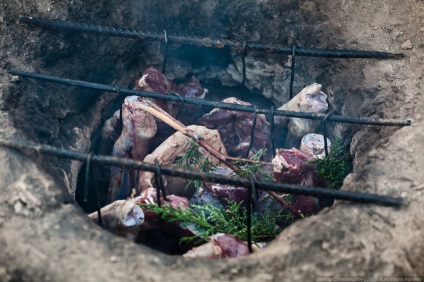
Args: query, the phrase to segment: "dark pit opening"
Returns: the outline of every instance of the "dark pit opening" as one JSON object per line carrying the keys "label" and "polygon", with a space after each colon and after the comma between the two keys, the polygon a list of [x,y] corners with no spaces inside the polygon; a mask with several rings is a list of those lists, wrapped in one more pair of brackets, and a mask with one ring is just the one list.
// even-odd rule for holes
{"label": "dark pit opening", "polygon": [[[171,66],[167,66],[167,70],[176,83],[184,83],[193,75],[203,78],[205,82],[201,81],[202,85],[209,90],[204,99],[214,101],[220,101],[229,97],[234,97],[250,103],[260,108],[269,108],[276,105],[281,106],[281,100],[287,101],[288,97],[280,97],[276,100],[265,98],[258,89],[251,89],[238,85],[237,81],[228,82],[228,74],[241,72],[236,63],[230,63],[233,55],[236,60],[240,60],[240,55],[223,50],[219,53],[203,49],[180,46],[173,56],[168,57]],[[88,213],[94,213],[99,206],[103,207],[111,203],[107,201],[111,175],[110,167],[98,165],[91,169],[88,180],[86,176],[86,163],[83,163],[79,171],[75,197],[79,205]],[[157,250],[170,254],[183,254],[192,248],[193,244],[179,244],[180,237],[167,230],[157,229],[147,230],[136,241]],[[113,143],[105,142],[102,132],[105,120],[111,117],[123,102],[119,97],[111,103],[110,109],[102,114],[102,122],[94,129],[91,139],[91,147],[89,151],[95,154],[103,154],[108,155],[112,154]],[[303,209],[312,215],[323,208],[331,206],[334,201],[321,197],[297,197],[285,196],[290,205],[294,203],[297,209]],[[273,135],[274,144],[275,148],[283,148],[288,149],[300,147],[300,138],[290,136],[288,127],[279,125],[276,129],[277,133]],[[166,125],[158,124],[158,132],[151,142],[147,153],[151,153],[176,130]],[[270,71],[263,61],[272,62],[262,54],[249,58],[247,66],[253,68],[253,72],[258,72],[264,69]],[[330,124],[327,129],[331,128],[330,138],[334,141],[334,136],[341,137],[340,149],[342,154],[346,154],[349,146],[345,136],[334,133],[334,125]],[[188,65],[194,68],[195,74],[190,70],[183,76],[178,77],[173,68],[177,69],[181,65]],[[214,108],[199,107],[196,113],[198,117],[193,124],[199,124],[201,117],[210,112]],[[284,67],[280,70],[286,72],[285,77],[287,89],[289,85],[291,67]],[[147,63],[138,71],[127,76],[134,79],[143,70],[151,66]],[[302,68],[296,72],[296,80],[307,80],[303,75]],[[322,133],[324,129],[322,125],[309,132]],[[285,208],[283,212],[283,216],[291,216],[291,212]],[[341,108],[332,101],[328,108]],[[128,88],[133,88],[136,81],[128,83]],[[285,229],[289,224],[283,223],[278,228]],[[327,183],[317,184],[322,187],[327,187],[331,184]],[[267,161],[270,165],[272,157],[270,152]],[[293,182],[293,184],[309,185],[302,182],[297,183]],[[321,74],[320,79],[325,80],[325,76]],[[270,123],[270,117],[266,117],[267,122]],[[311,182],[309,186],[314,186],[315,182]],[[188,198],[193,198],[193,191]],[[86,190],[87,181],[90,188]],[[336,188],[342,187],[340,182]],[[268,152],[270,149],[270,143],[268,143]],[[292,138],[287,140],[288,135]],[[288,65],[290,60],[286,59]],[[289,90],[285,89],[288,95]],[[232,157],[241,157],[236,155]]]}

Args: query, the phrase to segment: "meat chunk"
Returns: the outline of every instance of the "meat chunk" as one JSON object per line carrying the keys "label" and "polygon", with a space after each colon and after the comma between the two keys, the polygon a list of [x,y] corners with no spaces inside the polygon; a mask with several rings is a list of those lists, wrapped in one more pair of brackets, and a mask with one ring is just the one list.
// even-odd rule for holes
{"label": "meat chunk", "polygon": [[[100,210],[102,219],[102,226],[114,234],[131,240],[135,240],[141,225],[144,221],[144,213],[142,209],[137,205],[135,199],[130,199],[126,200],[119,200],[112,203],[104,207]],[[97,212],[92,212],[94,213],[88,214],[89,218],[96,222],[98,221],[98,216]]]}
{"label": "meat chunk", "polygon": [[[275,180],[280,182],[305,186],[321,187],[325,187],[325,181],[316,174],[316,169],[314,161],[315,157],[298,150],[295,148],[290,149],[276,149],[276,155],[272,162],[274,166],[274,170],[273,171]],[[317,213],[320,208],[319,200],[315,197],[303,195],[295,195],[291,204],[304,215],[307,216]]]}
{"label": "meat chunk", "polygon": [[[179,104],[174,106],[174,111],[176,111],[175,115],[180,112],[178,119],[184,124],[194,124],[198,122],[198,120],[205,114],[204,108],[198,105],[188,104]],[[196,77],[192,76],[189,81],[178,86],[178,94],[183,97],[201,99],[203,99],[208,92],[208,90],[202,87],[199,81]]]}
{"label": "meat chunk", "polygon": [[321,182],[316,175],[315,170],[315,164],[312,162],[315,158],[311,155],[305,153],[295,148],[290,149],[276,149],[276,155],[272,161],[273,165],[273,173],[275,180],[280,182],[293,184],[307,186],[316,186],[322,183]]}
{"label": "meat chunk", "polygon": [[208,90],[202,87],[199,81],[196,77],[192,76],[188,82],[179,85],[177,91],[180,95],[184,97],[191,98],[203,99],[208,92]]}
{"label": "meat chunk", "polygon": [[183,255],[183,257],[190,258],[208,258],[212,259],[237,257],[242,256],[250,254],[249,253],[247,242],[241,240],[237,238],[227,234],[222,233],[218,233],[210,237],[210,241],[198,247],[192,249]]}
{"label": "meat chunk", "polygon": [[[141,78],[138,80],[134,89],[149,92],[171,94],[177,94],[183,97],[202,99],[204,98],[208,91],[208,90],[202,87],[198,79],[193,76],[187,82],[177,86],[172,80],[167,79],[162,72],[153,67],[149,67],[143,71]],[[186,124],[192,124],[200,117],[202,113],[199,106],[191,105],[184,105],[183,110],[179,116],[181,121]],[[151,99],[164,110],[168,112],[171,116],[176,117],[182,105],[176,105],[172,102],[168,102],[161,100]]]}
{"label": "meat chunk", "polygon": [[[213,109],[211,112],[203,116],[200,123],[209,128],[218,130],[223,140],[225,146],[230,155],[237,157],[241,156],[245,157],[251,141],[251,132],[254,121],[254,114],[245,112],[227,110],[223,109]],[[257,117],[253,138],[253,145],[249,155],[251,156],[261,149],[266,149],[270,152],[271,141],[269,124],[263,114],[259,114]],[[233,97],[225,99],[222,102],[248,106],[252,104],[250,104]]]}
{"label": "meat chunk", "polygon": [[[122,110],[123,126],[122,131],[120,136],[114,145],[112,155],[117,157],[130,158],[138,160],[142,160],[147,155],[147,151],[151,140],[155,135],[157,130],[156,123],[152,115],[139,107],[141,102],[137,96],[130,96],[125,99]],[[109,203],[114,201],[117,199],[124,199],[129,196],[131,187],[130,183],[134,183],[135,179],[135,173],[121,167],[111,167],[111,178],[109,190],[109,195],[108,199]]]}
{"label": "meat chunk", "polygon": [[[296,112],[319,113],[324,113],[328,108],[328,104],[326,100],[327,96],[324,92],[321,91],[322,85],[315,83],[306,87],[299,93],[294,97],[287,103],[277,109],[282,110]],[[314,132],[319,124],[319,121],[307,119],[293,118],[277,117],[275,119],[275,123],[284,125],[288,123],[290,133],[298,138],[302,138],[305,134],[309,133]]]}
{"label": "meat chunk", "polygon": [[[180,132],[176,132],[166,140],[150,154],[145,157],[144,162],[150,163],[154,164],[156,158],[160,165],[172,165],[178,156],[182,156],[188,148],[187,144],[191,140]],[[194,131],[197,135],[201,137],[218,151],[226,155],[226,151],[219,134],[217,130],[211,130],[202,126],[192,125],[187,127]],[[139,176],[139,186],[142,191],[148,188],[152,188],[153,186],[152,181],[155,175],[151,172],[142,172]],[[218,166],[219,161],[208,152],[202,148],[199,148],[199,152],[213,164]],[[185,187],[167,187],[168,193],[178,195]]]}

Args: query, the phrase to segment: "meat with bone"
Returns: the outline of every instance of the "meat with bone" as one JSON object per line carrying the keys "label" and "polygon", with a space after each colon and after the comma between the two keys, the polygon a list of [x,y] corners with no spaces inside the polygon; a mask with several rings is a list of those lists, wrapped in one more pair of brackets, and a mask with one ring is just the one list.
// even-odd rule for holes
{"label": "meat with bone", "polygon": [[[212,259],[225,258],[230,258],[248,255],[249,253],[247,242],[244,241],[230,235],[222,233],[218,233],[210,237],[210,241],[198,247],[192,249],[183,255],[183,257],[190,258],[208,258]],[[260,249],[254,245],[254,250]],[[261,243],[260,246],[264,246]]]}
{"label": "meat with bone", "polygon": [[209,91],[201,86],[199,81],[196,77],[192,76],[188,82],[179,85],[177,91],[180,95],[184,97],[191,98],[203,99],[208,92]]}
{"label": "meat with bone", "polygon": [[140,90],[148,92],[160,93],[164,93],[177,92],[178,88],[176,84],[171,80],[167,79],[163,73],[157,69],[153,67],[149,67],[142,72],[142,76],[136,83],[134,90]]}
{"label": "meat with bone", "polygon": [[[251,141],[251,132],[254,121],[254,114],[245,112],[220,109],[213,109],[211,112],[203,116],[200,123],[205,126],[212,129],[218,129],[229,154],[236,157],[241,156],[245,157]],[[259,114],[257,117],[254,133],[254,141],[250,153],[250,157],[259,150],[265,148],[270,152],[271,139],[270,136],[269,124],[263,114]],[[233,97],[225,99],[222,102],[248,106],[252,104],[250,104]]]}
{"label": "meat with bone", "polygon": [[[306,186],[321,187],[325,187],[325,181],[319,177],[316,173],[315,163],[312,161],[316,158],[309,154],[303,152],[295,148],[290,149],[276,149],[276,155],[272,162],[274,166],[273,174],[276,181],[286,183]],[[295,195],[294,199],[291,204],[295,208],[300,211],[303,215],[308,216],[316,213],[319,211],[320,207],[318,199],[311,196],[299,195]]]}
{"label": "meat with bone", "polygon": [[[114,234],[131,240],[135,240],[141,225],[144,221],[144,213],[142,209],[138,206],[135,199],[130,199],[126,200],[119,200],[112,203],[104,207],[100,210],[102,219],[102,226]],[[94,213],[88,214],[89,218],[96,222],[98,221],[98,216],[97,212],[92,212]]]}
{"label": "meat with bone", "polygon": [[[137,160],[141,160],[147,155],[147,151],[151,140],[155,135],[157,130],[156,123],[152,115],[140,108],[140,104],[142,103],[137,96],[130,96],[125,99],[122,110],[123,126],[121,134],[117,141],[115,143],[112,154],[114,156],[126,158],[132,158]],[[111,179],[109,189],[109,194],[108,201],[112,202],[118,199],[124,199],[130,195],[131,183],[134,183],[135,179],[135,173],[121,167],[111,167]],[[124,181],[128,179],[128,183]]]}
{"label": "meat with bone", "polygon": [[[181,156],[188,150],[188,146],[190,139],[181,133],[180,132],[176,132],[166,140],[150,154],[145,157],[144,162],[155,164],[155,159],[157,159],[160,165],[172,165],[177,157]],[[187,127],[196,133],[195,134],[199,136],[217,150],[226,156],[226,151],[224,145],[221,140],[221,138],[217,130],[211,130],[203,126],[192,125]],[[153,186],[152,182],[154,177],[154,173],[145,171],[139,174],[139,187],[142,191],[148,188],[152,188]],[[208,152],[202,148],[199,148],[199,152],[213,164],[218,166],[219,161]],[[178,195],[183,192],[185,186],[179,187],[173,186],[175,187],[167,187],[168,193]]]}
{"label": "meat with bone", "polygon": [[[324,138],[324,136],[320,134],[310,133],[308,133],[302,138],[301,143],[300,150],[303,152],[321,159],[325,157]],[[327,142],[328,150],[331,146],[331,142],[327,137]]]}
{"label": "meat with bone", "polygon": [[322,180],[317,177],[315,170],[315,165],[312,161],[315,159],[314,156],[310,155],[299,150],[295,148],[290,149],[276,149],[276,155],[272,161],[273,165],[273,174],[276,181],[286,183],[307,186],[319,186],[323,184]]}
{"label": "meat with bone", "polygon": [[[280,110],[296,112],[319,113],[324,113],[328,108],[328,104],[326,100],[327,96],[324,92],[321,91],[322,85],[315,83],[306,87],[299,93],[294,97],[290,101],[277,109]],[[290,133],[298,138],[302,138],[305,134],[309,133],[314,132],[319,124],[319,122],[314,120],[296,118],[276,117],[275,120],[275,124],[280,124],[284,125],[288,123]]]}
{"label": "meat with bone", "polygon": [[[148,92],[177,94],[183,97],[202,99],[204,98],[208,91],[208,90],[202,87],[198,79],[192,76],[189,81],[178,86],[171,80],[167,79],[162,72],[153,67],[149,67],[143,71],[142,76],[136,83],[135,90],[140,90]],[[200,112],[198,106],[190,105],[184,105],[183,112],[181,115],[184,124],[190,124],[194,122],[193,115],[194,115],[198,118],[201,116],[197,113]],[[174,117],[176,116],[181,106],[174,106],[173,103],[160,100],[153,99],[155,103]]]}
{"label": "meat with bone", "polygon": [[[176,115],[181,109],[180,115],[179,113],[178,119],[184,124],[192,124],[196,123],[202,117],[205,112],[203,107],[197,105],[187,104],[182,105],[174,106],[174,108],[179,110],[174,114]],[[178,86],[178,94],[183,97],[201,99],[203,99],[208,92],[208,90],[202,87],[199,81],[196,77],[192,76],[189,81]]]}

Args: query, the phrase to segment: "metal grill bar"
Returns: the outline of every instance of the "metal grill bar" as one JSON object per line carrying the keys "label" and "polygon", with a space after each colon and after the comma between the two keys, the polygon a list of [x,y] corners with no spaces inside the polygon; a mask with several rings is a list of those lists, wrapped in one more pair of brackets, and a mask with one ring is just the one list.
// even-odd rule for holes
{"label": "metal grill bar", "polygon": [[[254,106],[246,106],[198,99],[182,97],[178,97],[174,95],[164,94],[124,89],[118,88],[121,94],[138,96],[143,97],[159,99],[174,102],[183,102],[187,104],[201,105],[202,106],[255,113],[255,109]],[[107,85],[76,80],[67,79],[45,75],[12,70],[8,72],[13,75],[47,81],[60,84],[71,86],[87,88],[108,92],[112,92],[116,93],[116,87]],[[338,115],[332,115],[326,120],[328,121],[357,124],[385,126],[409,126],[413,122],[410,120],[388,119],[376,119],[356,117],[350,117]],[[322,120],[325,116],[324,114],[320,114],[296,112],[276,110],[261,109],[257,109],[257,113],[276,116],[282,116],[318,120]]]}
{"label": "metal grill bar", "polygon": [[[141,39],[148,39],[166,41],[166,37],[163,32],[146,31],[142,31],[134,29],[124,28],[118,28],[93,24],[70,22],[57,19],[36,18],[28,17],[20,17],[20,23],[35,26],[39,26],[56,29],[113,36],[117,37]],[[392,53],[373,51],[345,50],[334,50],[315,48],[310,48],[296,47],[294,55],[301,56],[337,58],[380,58],[384,59],[395,58],[403,58],[405,54],[399,53]],[[188,35],[167,34],[168,41],[172,43],[195,45],[205,47],[223,48],[226,47],[232,48],[240,52],[243,51],[243,42],[241,41],[220,38],[218,39]],[[246,51],[260,51],[270,53],[276,53],[288,55],[292,55],[293,50],[292,47],[276,44],[246,43]]]}
{"label": "metal grill bar", "polygon": [[[386,206],[400,207],[403,203],[403,199],[401,198],[382,195],[344,191],[314,187],[309,187],[264,181],[254,181],[255,188],[283,193],[297,194],[324,197],[333,199],[344,200],[361,203],[376,204]],[[182,177],[195,180],[200,180],[209,182],[248,187],[252,184],[250,179],[224,176],[215,174],[194,172],[164,166],[160,168],[162,174],[171,176]],[[5,146],[25,151],[28,150],[48,155],[82,161],[87,161],[88,154],[59,148],[53,146],[22,142],[3,140],[0,139],[0,146]],[[90,159],[92,163],[101,163],[105,165],[118,166],[123,166],[134,169],[153,172],[157,171],[157,165],[146,163],[129,159],[93,154]]]}

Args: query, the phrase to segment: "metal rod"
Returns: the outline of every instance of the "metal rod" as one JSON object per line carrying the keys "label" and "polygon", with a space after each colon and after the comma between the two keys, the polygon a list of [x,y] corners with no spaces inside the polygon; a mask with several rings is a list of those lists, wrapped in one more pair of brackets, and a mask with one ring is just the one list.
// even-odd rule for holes
{"label": "metal rod", "polygon": [[295,69],[295,64],[296,50],[296,46],[293,46],[292,49],[291,71],[290,86],[290,101],[293,97],[294,95],[293,87],[294,83]]}
{"label": "metal rod", "polygon": [[177,119],[178,120],[180,115],[183,110],[185,106],[185,101],[181,95],[175,92],[171,92],[171,94],[176,96],[181,100],[179,101],[183,104],[178,108],[178,111],[175,117],[175,119]]}
{"label": "metal rod", "polygon": [[247,204],[246,213],[247,211],[247,220],[246,224],[247,232],[247,238],[249,253],[252,253],[252,192],[254,188],[254,181],[252,177],[250,177],[250,181],[251,185],[248,187]]}
{"label": "metal rod", "polygon": [[120,125],[120,129],[123,130],[123,125],[122,108],[125,101],[125,95],[122,95],[118,86],[118,85],[115,84],[114,89],[115,87],[116,92],[118,95],[118,99],[120,100],[119,111]]}
{"label": "metal rod", "polygon": [[328,149],[327,134],[327,121],[330,116],[337,110],[333,109],[331,111],[327,113],[322,121],[323,132],[324,144],[325,154],[325,158],[329,161],[328,157],[329,157]]}
{"label": "metal rod", "polygon": [[[370,203],[382,205],[400,207],[403,203],[403,199],[401,198],[382,195],[335,190],[316,187],[309,187],[264,181],[255,181],[255,188],[260,189],[274,191],[284,193],[317,196],[363,203]],[[171,167],[161,167],[161,173],[166,175],[173,176],[182,177],[190,179],[239,186],[249,187],[251,184],[249,179],[244,178],[224,176],[220,175],[182,170]],[[87,159],[88,154],[54,147],[49,145],[43,145],[25,142],[10,141],[0,139],[0,146],[5,146],[24,151],[29,150],[48,155],[76,160],[83,161]],[[91,162],[101,163],[105,165],[118,166],[123,166],[134,169],[155,172],[156,168],[154,164],[145,163],[130,159],[99,155],[92,155]]]}
{"label": "metal rod", "polygon": [[87,157],[86,164],[85,178],[84,187],[84,193],[83,202],[86,203],[87,203],[88,199],[89,181],[90,168],[91,164],[91,159],[92,153],[90,152]]}
{"label": "metal rod", "polygon": [[[162,173],[161,168],[157,159],[155,159],[155,169],[156,167],[155,173],[156,187],[158,187],[162,193],[164,200],[169,202],[169,199],[167,198],[165,189],[162,178]],[[158,202],[160,201],[158,197]]]}
{"label": "metal rod", "polygon": [[245,156],[246,160],[249,156],[249,154],[254,142],[254,132],[257,120],[257,108],[258,107],[254,106],[255,109],[253,122],[251,130],[250,139],[251,137],[249,146],[247,150],[246,157]]}
{"label": "metal rod", "polygon": [[[101,207],[100,200],[99,185],[100,184],[96,181],[94,185],[95,188],[96,202],[97,207],[96,207],[98,218],[98,223],[101,227],[102,225]],[[93,165],[93,171],[96,172],[97,172],[97,167]],[[96,175],[95,173],[94,175]]]}
{"label": "metal rod", "polygon": [[[39,74],[12,70],[8,72],[13,75],[42,80],[65,85],[93,89],[108,92],[117,92],[114,87],[107,85],[76,80],[67,79]],[[336,122],[371,125],[392,126],[409,126],[413,122],[410,120],[388,119],[376,119],[356,117],[350,117],[337,115],[333,115],[327,120]],[[255,110],[253,106],[246,106],[228,103],[210,101],[206,100],[182,97],[185,103],[215,108],[219,108],[254,113]],[[125,89],[120,89],[120,92],[127,95],[127,96],[132,95],[143,97],[159,99],[174,102],[181,102],[180,98],[173,95]],[[274,110],[273,113],[274,116],[282,116],[318,120],[322,120],[325,115],[323,114],[318,114],[297,112]],[[263,114],[270,115],[272,110],[263,109],[257,109],[258,114]]]}
{"label": "metal rod", "polygon": [[[246,79],[246,67],[245,58],[247,53],[246,50],[246,41],[243,41],[242,50],[242,82],[241,84],[242,88],[244,88]],[[242,99],[245,100],[245,93],[244,89],[242,89]]]}
{"label": "metal rod", "polygon": [[162,73],[165,75],[167,61],[168,53],[168,36],[166,30],[164,30],[164,42],[165,46],[164,51],[164,57],[162,69]]}
{"label": "metal rod", "polygon": [[270,117],[270,128],[271,140],[271,144],[272,156],[275,157],[276,151],[275,151],[274,134],[274,127],[275,129],[274,122],[274,117],[275,113],[274,106],[271,106]]}
{"label": "metal rod", "polygon": [[[80,32],[126,38],[145,39],[164,41],[163,33],[152,31],[143,31],[127,28],[118,28],[93,24],[70,22],[57,19],[53,19],[26,17],[20,17],[20,23],[32,26],[37,26],[68,31]],[[296,56],[324,57],[331,58],[379,58],[383,59],[396,58],[403,58],[405,54],[399,53],[394,54],[386,52],[353,50],[335,50],[315,48],[310,48],[296,47]],[[241,51],[243,42],[229,39],[201,37],[197,36],[169,34],[168,37],[169,42],[174,43],[200,46],[205,47],[222,48],[226,47]],[[246,43],[246,50],[251,51],[259,51],[269,53],[275,53],[288,55],[292,54],[292,47],[276,44],[263,44],[262,43]]]}

